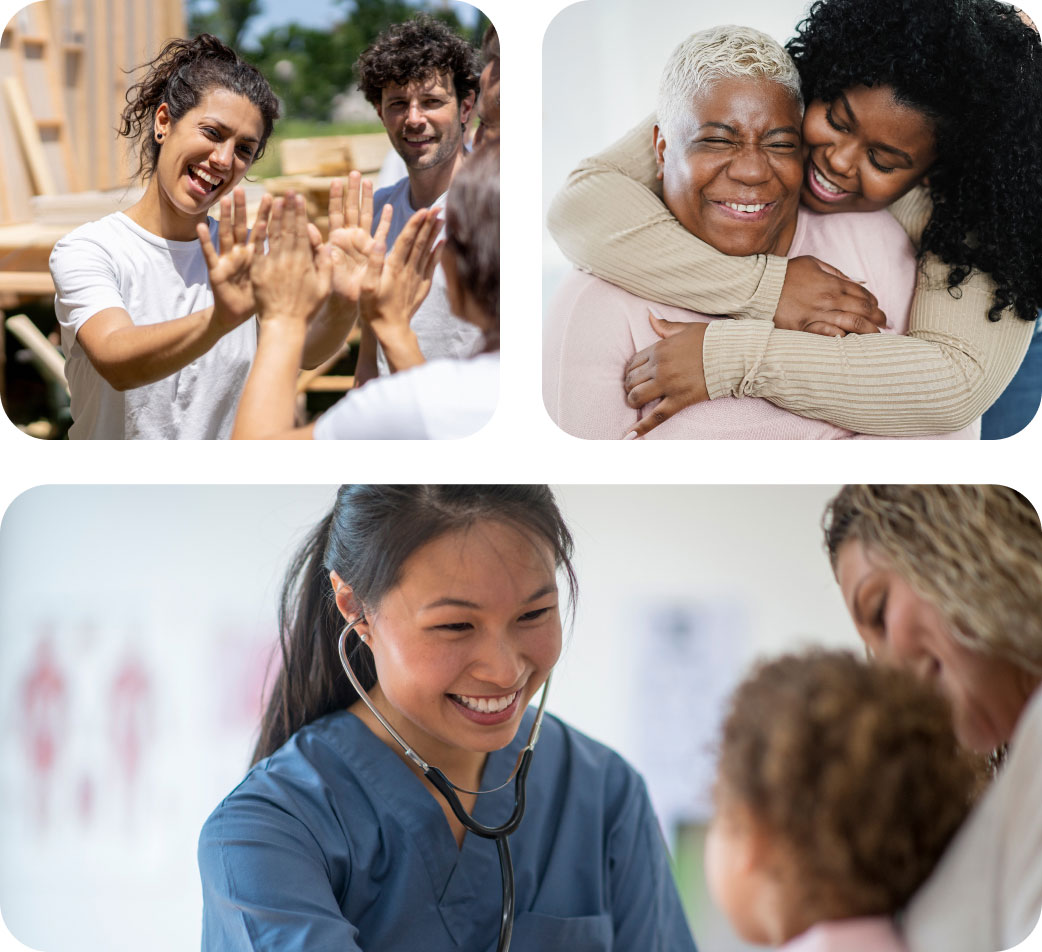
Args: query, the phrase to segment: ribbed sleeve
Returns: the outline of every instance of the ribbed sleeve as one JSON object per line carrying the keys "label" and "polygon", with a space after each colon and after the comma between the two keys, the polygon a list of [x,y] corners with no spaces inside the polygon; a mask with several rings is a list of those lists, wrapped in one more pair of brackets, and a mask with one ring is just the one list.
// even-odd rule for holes
{"label": "ribbed sleeve", "polygon": [[[565,254],[581,268],[651,300],[708,313],[761,319],[757,321],[716,321],[706,334],[703,355],[709,396],[760,396],[803,416],[814,417],[862,433],[887,436],[912,436],[960,429],[979,417],[998,397],[1015,374],[1030,342],[1033,326],[1007,310],[999,322],[987,321],[994,286],[988,277],[976,272],[951,294],[947,287],[948,266],[929,254],[922,260],[906,337],[887,335],[851,335],[841,338],[774,329],[771,322],[784,280],[786,260],[775,256],[728,257],[688,233],[663,204],[652,152],[652,116],[602,153],[581,162],[551,206],[547,225]],[[920,187],[889,208],[917,246],[932,210],[928,192]]]}
{"label": "ribbed sleeve", "polygon": [[775,256],[729,257],[692,235],[675,218],[662,201],[652,146],[654,117],[650,117],[605,151],[580,163],[552,203],[548,216],[548,228],[565,255],[576,265],[639,296],[705,313],[772,320],[784,281],[786,260]]}

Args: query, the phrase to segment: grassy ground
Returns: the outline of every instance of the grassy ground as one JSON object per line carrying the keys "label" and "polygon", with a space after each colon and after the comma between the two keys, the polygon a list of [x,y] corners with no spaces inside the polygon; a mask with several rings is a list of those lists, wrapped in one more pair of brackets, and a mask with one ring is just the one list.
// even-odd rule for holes
{"label": "grassy ground", "polygon": [[278,122],[273,133],[266,146],[265,153],[252,167],[249,174],[249,179],[261,179],[281,175],[281,169],[279,153],[279,143],[284,139],[307,138],[382,132],[384,127],[377,121],[371,122],[343,122],[333,123],[314,120],[292,119],[287,118]]}

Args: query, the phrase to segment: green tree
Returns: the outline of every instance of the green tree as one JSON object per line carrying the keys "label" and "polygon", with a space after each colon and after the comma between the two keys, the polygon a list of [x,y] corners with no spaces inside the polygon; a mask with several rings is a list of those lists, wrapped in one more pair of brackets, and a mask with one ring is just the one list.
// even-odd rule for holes
{"label": "green tree", "polygon": [[[244,55],[265,74],[284,104],[284,114],[295,117],[328,120],[335,95],[352,89],[356,86],[355,64],[360,54],[388,27],[411,17],[425,8],[400,0],[342,0],[344,18],[323,31],[292,24],[272,29],[259,38],[257,49],[242,51]],[[437,9],[428,11],[446,22],[473,43],[473,38],[462,26],[453,11]]]}
{"label": "green tree", "polygon": [[248,22],[261,11],[262,0],[188,0],[188,27],[191,34],[211,33],[217,36],[234,49],[240,50]]}

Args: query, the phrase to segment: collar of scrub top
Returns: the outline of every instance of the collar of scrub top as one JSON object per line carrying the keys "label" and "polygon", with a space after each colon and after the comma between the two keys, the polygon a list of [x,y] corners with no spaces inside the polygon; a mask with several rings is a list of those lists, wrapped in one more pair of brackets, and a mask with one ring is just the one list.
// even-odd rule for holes
{"label": "collar of scrub top", "polygon": [[349,661],[346,646],[348,637],[359,623],[365,620],[365,616],[361,615],[345,626],[338,640],[338,652],[342,666],[353,688],[375,717],[400,746],[407,757],[443,792],[441,780],[449,787],[459,792],[474,795],[493,793],[506,787],[520,773],[523,763],[525,775],[540,732],[547,699],[547,693],[552,673],[548,675],[544,683],[539,704],[526,744],[520,753],[513,769],[501,785],[484,790],[471,791],[453,784],[439,769],[431,766],[410,746],[375,706],[362,686]]}

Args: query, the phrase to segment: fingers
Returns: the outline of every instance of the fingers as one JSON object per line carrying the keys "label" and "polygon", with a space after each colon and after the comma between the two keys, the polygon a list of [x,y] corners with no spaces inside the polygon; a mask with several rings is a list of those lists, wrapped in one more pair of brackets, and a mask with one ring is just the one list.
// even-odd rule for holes
{"label": "fingers", "polygon": [[218,227],[218,232],[219,250],[222,254],[230,251],[233,244],[232,214],[231,207],[231,199],[226,195],[220,200],[220,219]]}
{"label": "fingers", "polygon": [[383,206],[380,220],[377,226],[376,232],[373,236],[376,242],[386,244],[388,235],[390,228],[393,215],[393,209],[389,203]]}
{"label": "fingers", "polygon": [[376,295],[380,286],[380,280],[385,261],[386,245],[382,240],[374,240],[369,251],[366,268],[361,281],[361,292],[363,298],[371,297]]}
{"label": "fingers", "polygon": [[317,253],[322,244],[322,236],[317,226],[310,221],[306,221],[306,231],[309,242],[313,252]]}
{"label": "fingers", "polygon": [[666,396],[660,385],[652,376],[627,389],[626,400],[628,405],[634,408],[641,408],[654,401],[662,399]]}
{"label": "fingers", "polygon": [[197,224],[197,235],[199,239],[207,266],[208,270],[212,272],[219,265],[219,256],[212,242],[208,225],[205,221]]}
{"label": "fingers", "polygon": [[250,235],[254,248],[255,254],[263,254],[264,246],[268,232],[268,220],[270,216],[273,202],[271,194],[265,194],[261,200],[254,225]]}
{"label": "fingers", "polygon": [[274,200],[268,225],[268,239],[269,247],[273,252],[281,242],[283,229],[283,222],[286,202],[287,198],[280,197]]}
{"label": "fingers", "polygon": [[389,257],[396,267],[409,266],[421,271],[423,266],[417,266],[425,252],[424,245],[425,237],[428,233],[432,217],[436,218],[437,210],[427,209],[421,209],[412,215],[395,242]]}
{"label": "fingers", "polygon": [[630,358],[625,370],[627,377],[637,369],[649,362],[653,351],[653,346],[643,349]]}
{"label": "fingers", "polygon": [[344,224],[348,227],[358,227],[360,220],[359,201],[361,176],[357,171],[353,171],[349,174],[347,192],[346,212]]}
{"label": "fingers", "polygon": [[233,191],[233,198],[234,212],[232,222],[234,237],[237,244],[242,245],[246,243],[248,235],[245,192],[243,188],[237,186]]}
{"label": "fingers", "polygon": [[[361,202],[359,226],[368,233],[371,233],[373,216],[373,202],[374,186],[372,180],[366,180],[361,182]],[[360,173],[358,178],[361,180]]]}
{"label": "fingers", "polygon": [[650,432],[677,412],[682,407],[672,406],[668,400],[663,400],[650,411],[646,413],[626,435],[624,439],[638,439]]}
{"label": "fingers", "polygon": [[[329,206],[328,215],[330,232],[334,231],[345,226],[344,186],[342,179],[334,179],[330,184],[329,197]],[[350,216],[351,204],[347,205],[347,216]],[[350,184],[347,192],[350,193]]]}
{"label": "fingers", "polygon": [[846,332],[840,327],[834,324],[823,321],[815,321],[810,323],[803,329],[805,332],[817,334],[824,336],[842,337],[846,336]]}

